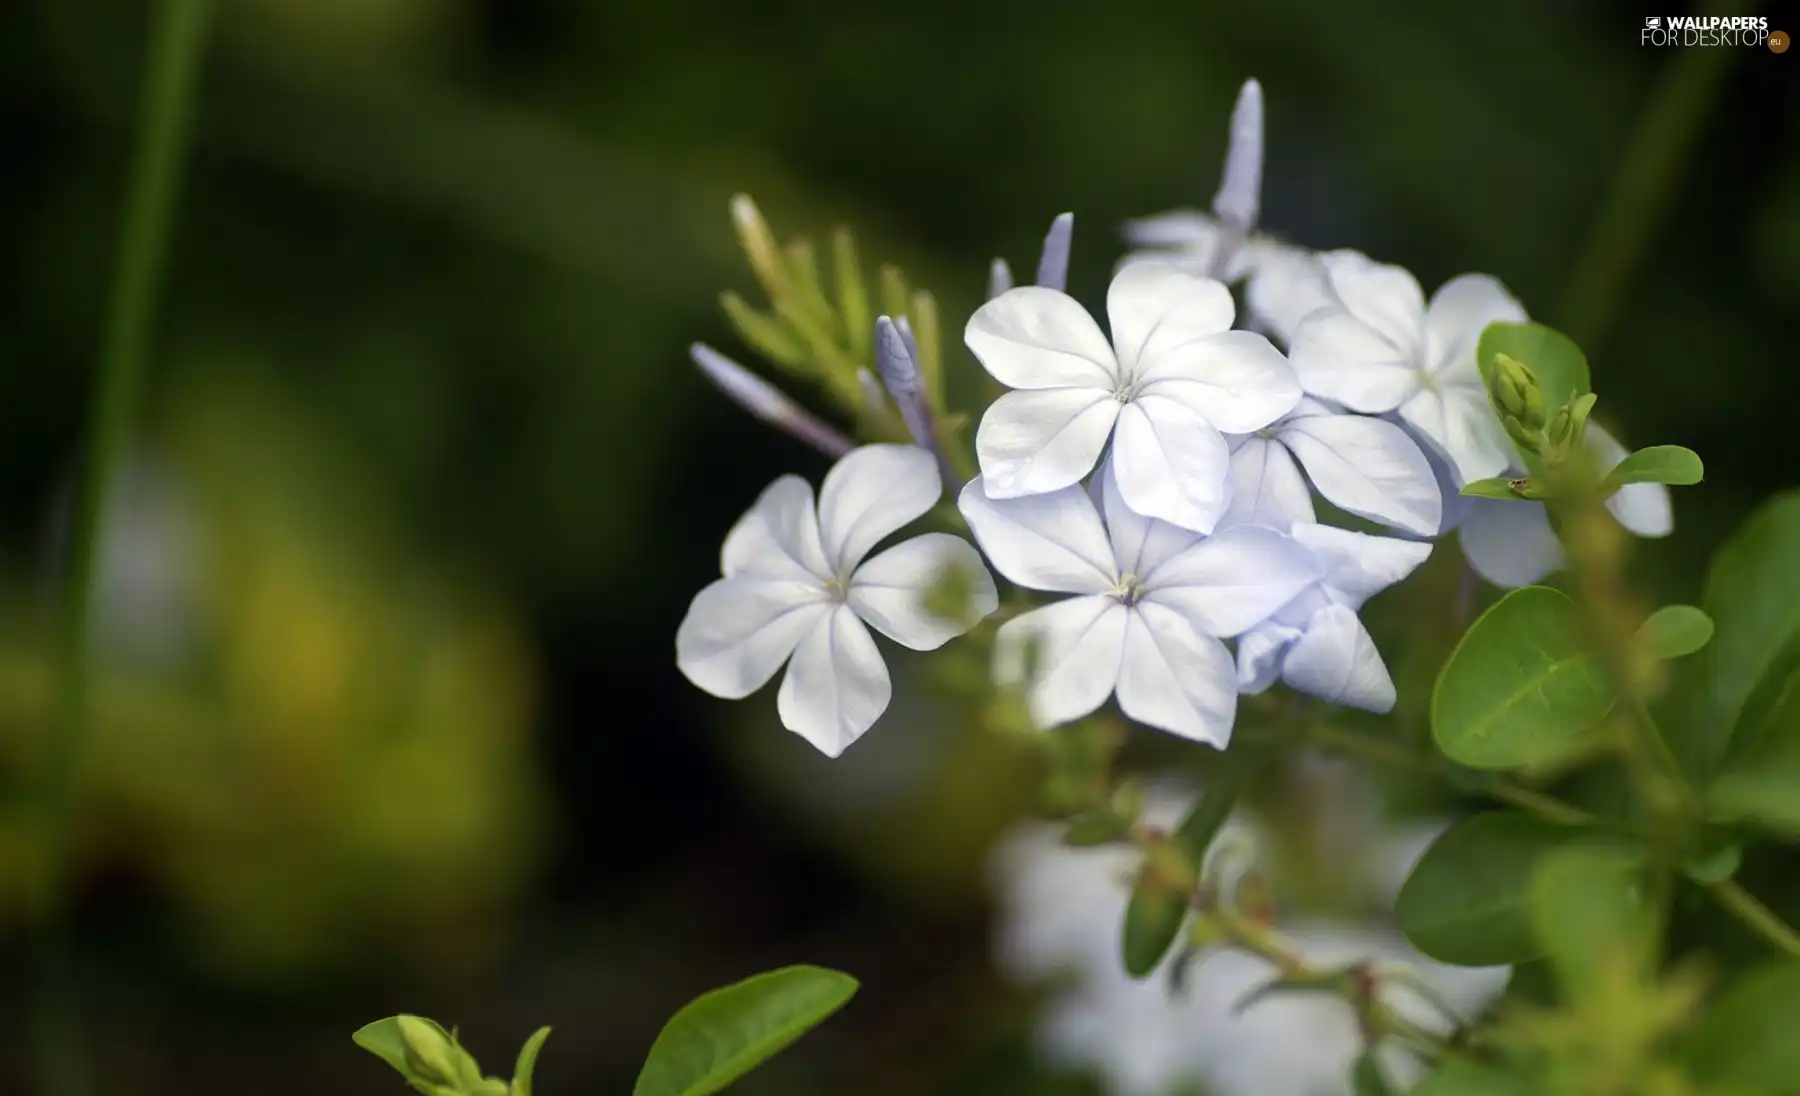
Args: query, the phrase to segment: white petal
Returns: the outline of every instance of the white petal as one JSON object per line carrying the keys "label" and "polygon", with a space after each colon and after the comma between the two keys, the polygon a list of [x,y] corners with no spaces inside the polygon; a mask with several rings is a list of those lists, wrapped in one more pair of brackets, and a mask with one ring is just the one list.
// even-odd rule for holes
{"label": "white petal", "polygon": [[1117,686],[1120,708],[1132,720],[1223,749],[1229,740],[1236,710],[1237,694],[1235,671],[1230,653],[1218,639],[1197,633],[1181,613],[1147,601],[1129,613]]}
{"label": "white petal", "polygon": [[1310,312],[1297,326],[1291,339],[1290,362],[1306,393],[1366,413],[1379,413],[1395,409],[1419,388],[1419,365],[1403,348],[1341,306],[1334,305]]}
{"label": "white petal", "polygon": [[1377,648],[1352,608],[1336,604],[1322,610],[1313,617],[1303,636],[1288,650],[1282,670],[1283,679],[1295,689],[1334,703],[1380,713],[1391,711],[1396,699],[1395,687]]}
{"label": "white petal", "polygon": [[1333,293],[1353,315],[1380,333],[1413,360],[1418,360],[1425,313],[1425,303],[1421,287],[1411,273],[1396,265],[1378,263],[1357,252],[1341,250],[1323,253],[1320,258]]}
{"label": "white petal", "polygon": [[1322,570],[1310,551],[1294,539],[1273,530],[1257,526],[1235,526],[1203,540],[1150,573],[1143,581],[1143,600],[1175,608],[1203,633],[1221,637],[1236,635],[1263,621],[1320,577]]}
{"label": "white petal", "polygon": [[866,445],[837,462],[824,479],[820,494],[819,519],[822,544],[834,575],[844,575],[856,566],[876,543],[928,512],[942,495],[942,483],[934,456],[922,448],[908,445]]}
{"label": "white petal", "polygon": [[1334,593],[1336,600],[1357,607],[1378,592],[1403,580],[1428,559],[1433,547],[1432,543],[1371,535],[1319,524],[1294,527],[1293,538],[1311,551],[1323,567],[1322,583]]}
{"label": "white petal", "polygon": [[1235,317],[1235,305],[1228,289],[1216,280],[1188,273],[1171,263],[1141,262],[1126,265],[1116,273],[1109,288],[1107,305],[1113,343],[1123,376],[1133,376],[1137,370],[1170,349],[1198,338],[1229,331]]}
{"label": "white petal", "polygon": [[1344,510],[1412,533],[1429,536],[1438,531],[1442,516],[1442,497],[1433,470],[1416,442],[1402,428],[1378,419],[1353,415],[1302,417],[1288,422],[1279,437],[1295,454],[1322,495]]}
{"label": "white petal", "polygon": [[1102,465],[1089,492],[1091,497],[1098,493],[1117,568],[1121,574],[1145,575],[1171,557],[1189,547],[1200,538],[1200,534],[1166,522],[1144,516],[1131,509],[1125,502],[1112,469],[1112,462],[1109,458]]}
{"label": "white petal", "polygon": [[1424,320],[1425,346],[1423,362],[1428,370],[1436,371],[1474,361],[1480,334],[1492,322],[1522,322],[1527,318],[1523,306],[1493,277],[1480,274],[1464,274],[1445,283],[1432,297]]}
{"label": "white petal", "polygon": [[891,700],[891,683],[885,663],[866,628],[848,607],[840,605],[819,619],[801,641],[778,692],[778,711],[785,727],[798,734],[828,756],[836,757],[874,724]]}
{"label": "white petal", "polygon": [[1287,448],[1278,442],[1252,435],[1242,440],[1231,456],[1230,504],[1216,527],[1221,529],[1240,524],[1262,525],[1286,532],[1294,523],[1315,521],[1315,514],[1309,489]]}
{"label": "white petal", "polygon": [[717,580],[696,594],[676,634],[677,667],[694,685],[720,698],[741,699],[763,686],[790,656],[810,628],[827,613],[828,606],[818,586],[794,581],[743,577]]}
{"label": "white petal", "polygon": [[1314,254],[1295,248],[1273,245],[1258,249],[1252,240],[1252,273],[1246,289],[1246,305],[1251,314],[1285,343],[1291,345],[1300,324],[1308,315],[1334,302],[1323,268]]}
{"label": "white petal", "polygon": [[1052,491],[1077,482],[1090,473],[1104,448],[1122,406],[1109,392],[1091,388],[1069,387],[1035,391],[1013,391],[1000,396],[985,412],[977,430],[977,454],[988,492],[994,497],[1015,497]]}
{"label": "white petal", "polygon": [[[1002,625],[995,636],[994,677],[1000,686],[1028,685],[1028,704],[1035,722],[1046,728],[1073,721],[1093,712],[1111,695],[1117,685],[1128,611],[1113,597],[1102,595],[1067,599],[1022,615]],[[1032,682],[1025,683],[1026,651],[1036,647],[1036,676]]]}
{"label": "white petal", "polygon": [[972,315],[965,329],[965,343],[992,376],[1012,389],[1031,389],[1082,386],[1111,390],[1117,383],[1118,371],[1112,348],[1092,316],[1076,300],[1057,290],[1035,286],[1013,287],[986,303]]}
{"label": "white petal", "polygon": [[810,577],[823,581],[830,577],[831,569],[822,546],[812,486],[796,475],[784,475],[771,484],[729,532],[721,551],[721,570],[724,577],[755,576],[798,580]]}
{"label": "white petal", "polygon": [[[1669,535],[1673,530],[1672,500],[1667,486],[1655,483],[1628,484],[1607,500],[1606,505],[1617,520],[1627,529],[1640,537],[1657,538]],[[1589,449],[1594,455],[1599,473],[1604,476],[1629,455],[1629,451],[1601,427],[1590,422],[1587,428],[1586,439]]]}
{"label": "white petal", "polygon": [[1563,565],[1563,553],[1549,520],[1547,509],[1542,502],[1471,498],[1458,534],[1464,554],[1472,568],[1490,583],[1505,588],[1517,588],[1535,583]]}
{"label": "white petal", "polygon": [[[891,547],[862,564],[852,576],[847,602],[859,617],[893,640],[915,650],[931,650],[960,635],[997,608],[997,595],[993,580],[976,550],[960,537],[937,532],[924,534]],[[949,620],[931,613],[926,604],[926,594],[954,568],[965,576],[970,588],[970,615],[963,621]]]}
{"label": "white petal", "polygon": [[1231,331],[1186,341],[1143,359],[1137,399],[1153,395],[1179,400],[1225,433],[1247,433],[1263,428],[1295,408],[1302,395],[1301,385],[1286,358],[1262,335],[1246,331]]}
{"label": "white petal", "polygon": [[1135,512],[1203,533],[1211,532],[1226,507],[1230,469],[1229,450],[1224,438],[1206,418],[1182,402],[1154,396],[1141,396],[1125,406],[1120,415],[1110,461],[1123,499]]}
{"label": "white petal", "polygon": [[[1440,536],[1457,528],[1464,519],[1471,498],[1461,494],[1459,478],[1453,465],[1440,453],[1435,445],[1424,439],[1396,413],[1384,418],[1403,428],[1419,447],[1431,467],[1442,502],[1442,518],[1439,530]],[[1511,468],[1502,475],[1514,475]]]}
{"label": "white petal", "polygon": [[1023,498],[999,500],[989,497],[980,478],[964,487],[957,505],[973,534],[995,569],[1014,583],[1031,589],[1072,593],[1101,593],[1113,589],[1119,578],[1106,532],[1089,494],[1080,486]]}
{"label": "white petal", "polygon": [[1302,635],[1301,630],[1272,621],[1265,621],[1241,635],[1236,641],[1237,675],[1239,693],[1253,695],[1263,693],[1278,680],[1288,647]]}
{"label": "white petal", "polygon": [[1452,464],[1461,483],[1502,475],[1514,460],[1513,449],[1482,388],[1456,384],[1418,391],[1399,408],[1400,416],[1427,442]]}

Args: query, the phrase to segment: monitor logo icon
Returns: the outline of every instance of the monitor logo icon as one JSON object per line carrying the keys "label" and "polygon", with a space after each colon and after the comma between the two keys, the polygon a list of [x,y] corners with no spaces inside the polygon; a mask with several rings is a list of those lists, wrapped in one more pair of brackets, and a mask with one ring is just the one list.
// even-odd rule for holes
{"label": "monitor logo icon", "polygon": [[1661,21],[1660,17],[1651,16],[1646,18],[1646,29],[1655,30],[1660,28]]}

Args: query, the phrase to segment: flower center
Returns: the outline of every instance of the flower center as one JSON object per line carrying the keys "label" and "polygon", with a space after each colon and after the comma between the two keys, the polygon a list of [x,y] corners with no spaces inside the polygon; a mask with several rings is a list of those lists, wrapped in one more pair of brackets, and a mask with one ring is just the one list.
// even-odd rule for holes
{"label": "flower center", "polygon": [[1140,578],[1134,574],[1128,573],[1121,577],[1118,584],[1111,593],[1120,603],[1129,608],[1135,606],[1142,597],[1144,592]]}
{"label": "flower center", "polygon": [[833,603],[840,604],[846,602],[851,582],[847,576],[840,575],[834,577],[825,583],[823,589],[826,598]]}
{"label": "flower center", "polygon": [[1119,382],[1112,394],[1113,398],[1120,404],[1130,403],[1134,398],[1138,387],[1135,380],[1127,379]]}

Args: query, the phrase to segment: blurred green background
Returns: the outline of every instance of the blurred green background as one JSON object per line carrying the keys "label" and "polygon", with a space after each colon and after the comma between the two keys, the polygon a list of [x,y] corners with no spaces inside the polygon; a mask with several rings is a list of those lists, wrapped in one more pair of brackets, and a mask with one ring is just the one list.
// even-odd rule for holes
{"label": "blurred green background", "polygon": [[[119,491],[101,567],[98,727],[82,796],[77,956],[100,1091],[144,1096],[396,1092],[400,1083],[347,1039],[360,1023],[402,1010],[456,1023],[495,1073],[538,1023],[556,1027],[538,1074],[546,1092],[624,1092],[662,1020],[691,995],[766,967],[807,960],[855,972],[866,988],[851,1010],[743,1086],[748,1092],[983,1093],[1087,1091],[1033,1074],[1024,1051],[1029,1004],[990,973],[983,857],[1017,805],[1011,766],[920,700],[905,700],[841,762],[829,763],[777,726],[769,696],[731,706],[693,690],[674,672],[672,634],[733,519],[780,472],[822,475],[824,459],[738,413],[686,361],[696,338],[748,360],[717,312],[720,289],[754,290],[725,215],[729,194],[751,192],[783,236],[853,224],[869,261],[896,261],[942,302],[952,371],[977,368],[955,340],[997,253],[1027,272],[1051,216],[1076,211],[1072,291],[1098,305],[1126,217],[1210,201],[1235,90],[1254,74],[1269,100],[1264,225],[1309,247],[1351,246],[1411,267],[1429,288],[1466,269],[1498,274],[1541,319],[1568,320],[1592,228],[1639,122],[1684,51],[1640,48],[1641,4],[1117,0],[1103,4],[448,0],[220,0],[140,441]],[[0,16],[0,755],[0,1093],[25,1090],[29,1000],[22,904],[25,784],[47,704],[50,585],[114,250],[147,17],[136,0],[7,0]],[[1740,51],[1696,101],[1697,128],[1594,361],[1602,417],[1627,441],[1683,443],[1707,458],[1708,484],[1678,496],[1676,536],[1639,556],[1647,591],[1694,601],[1704,560],[1757,498],[1797,480],[1792,418],[1800,402],[1800,56]],[[1389,649],[1410,711],[1441,654]],[[1395,598],[1382,635],[1404,634],[1409,603]],[[1800,10],[1773,8],[1771,25],[1800,32]]]}

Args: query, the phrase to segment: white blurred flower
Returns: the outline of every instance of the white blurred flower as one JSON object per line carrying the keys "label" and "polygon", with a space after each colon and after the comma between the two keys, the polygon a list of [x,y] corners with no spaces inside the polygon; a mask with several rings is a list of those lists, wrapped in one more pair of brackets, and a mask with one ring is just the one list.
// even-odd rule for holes
{"label": "white blurred flower", "polygon": [[1391,711],[1396,699],[1395,687],[1379,652],[1356,613],[1368,598],[1405,578],[1428,558],[1433,546],[1425,542],[1379,537],[1317,524],[1301,524],[1293,527],[1292,538],[1315,554],[1321,577],[1271,616],[1240,637],[1236,656],[1240,691],[1254,695],[1267,690],[1278,678],[1297,690],[1337,704],[1378,712]]}
{"label": "white blurred flower", "polygon": [[[1508,589],[1534,584],[1564,565],[1564,554],[1551,526],[1546,505],[1539,501],[1466,498],[1458,536],[1471,568],[1491,583]],[[1623,527],[1641,537],[1658,539],[1673,532],[1672,500],[1666,486],[1653,483],[1628,484],[1607,500],[1606,505]],[[1597,424],[1588,424],[1586,439],[1600,475],[1604,475],[1628,456],[1628,450]],[[1525,476],[1525,470],[1514,463],[1503,474],[1509,476]]]}
{"label": "white blurred flower", "polygon": [[[676,635],[677,667],[697,686],[721,698],[740,699],[762,687],[785,662],[789,665],[777,698],[782,724],[834,758],[865,732],[888,706],[892,690],[887,668],[864,623],[915,651],[935,649],[996,609],[997,598],[992,579],[975,550],[959,537],[933,532],[904,541],[865,561],[875,544],[928,511],[941,498],[942,486],[933,455],[914,446],[873,445],[854,450],[827,473],[815,508],[812,486],[792,474],[776,480],[731,530],[720,553],[723,576],[696,595]],[[924,602],[929,589],[950,568],[960,569],[972,583],[971,618],[957,623],[932,614]]]}
{"label": "white blurred flower", "polygon": [[[1333,303],[1327,279],[1315,253],[1263,234],[1253,234],[1238,247],[1226,267],[1223,280],[1229,284],[1244,284],[1249,326],[1290,344],[1301,321],[1313,311]],[[1128,222],[1125,229],[1126,242],[1137,249],[1126,256],[1120,267],[1143,262],[1167,262],[1200,276],[1212,268],[1215,254],[1222,241],[1231,246],[1217,218],[1192,210],[1177,210]]]}
{"label": "white blurred flower", "polygon": [[1224,433],[1253,433],[1294,408],[1302,392],[1287,359],[1262,335],[1231,330],[1236,308],[1225,285],[1163,264],[1141,263],[1120,270],[1110,286],[1107,303],[1111,340],[1082,306],[1062,292],[1038,286],[1014,288],[987,302],[970,318],[964,341],[990,374],[1011,389],[985,411],[975,439],[986,493],[997,500],[1052,492],[1078,483],[1091,472],[1109,444],[1123,498],[1139,513],[1201,532],[1210,532],[1228,502],[1229,452]]}
{"label": "white blurred flower", "polygon": [[1489,402],[1477,365],[1476,350],[1481,331],[1493,321],[1523,322],[1526,312],[1498,281],[1486,275],[1464,274],[1443,285],[1427,303],[1417,280],[1401,267],[1378,263],[1355,251],[1333,251],[1320,256],[1334,303],[1309,314],[1297,328],[1290,352],[1292,364],[1308,394],[1366,414],[1394,412],[1450,461],[1462,483],[1500,475],[1510,463],[1512,448]]}
{"label": "white blurred flower", "polygon": [[[1142,515],[1126,505],[1111,460],[1097,478],[1106,522],[1088,491],[1079,485],[1021,498],[993,499],[978,479],[964,488],[958,506],[996,571],[1029,589],[1078,595],[1026,613],[1002,625],[996,636],[995,677],[1002,684],[1025,684],[1033,718],[1045,727],[1073,721],[1094,711],[1116,692],[1122,711],[1136,721],[1222,748],[1229,741],[1238,694],[1231,656],[1221,640],[1256,625],[1319,577],[1318,563],[1294,540],[1272,529],[1242,525],[1209,538]],[[1035,647],[1038,661],[1027,683],[1026,651]]]}
{"label": "white blurred flower", "polygon": [[[1040,1053],[1052,1064],[1097,1071],[1110,1096],[1165,1096],[1183,1085],[1198,1083],[1215,1096],[1350,1096],[1350,1070],[1363,1048],[1355,1019],[1345,1002],[1323,994],[1276,994],[1235,1012],[1238,1001],[1276,974],[1264,960],[1239,951],[1218,949],[1188,970],[1181,992],[1172,994],[1168,983],[1173,954],[1148,978],[1133,981],[1124,971],[1119,953],[1120,924],[1138,854],[1119,848],[1075,849],[1060,844],[1056,827],[1032,825],[1017,830],[996,849],[993,876],[1000,904],[995,958],[1006,976],[1025,985],[1065,978],[1047,1001],[1035,1034]],[[1508,968],[1458,969],[1427,960],[1385,926],[1319,918],[1280,925],[1286,939],[1316,967],[1366,960],[1408,968],[1465,1020],[1486,1007],[1505,986]],[[1353,866],[1387,904],[1437,828],[1391,834],[1371,863]],[[1383,982],[1385,1003],[1425,1029],[1445,1033],[1449,1022],[1414,993]],[[1172,826],[1192,797],[1166,786],[1153,791],[1147,813],[1154,822]],[[1402,1049],[1388,1046],[1381,1053],[1390,1078],[1404,1086],[1416,1080],[1420,1067]],[[1229,822],[1219,840],[1261,856],[1256,827],[1240,815]]]}

